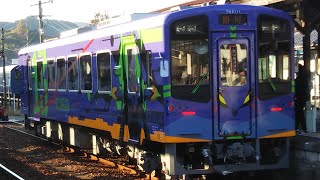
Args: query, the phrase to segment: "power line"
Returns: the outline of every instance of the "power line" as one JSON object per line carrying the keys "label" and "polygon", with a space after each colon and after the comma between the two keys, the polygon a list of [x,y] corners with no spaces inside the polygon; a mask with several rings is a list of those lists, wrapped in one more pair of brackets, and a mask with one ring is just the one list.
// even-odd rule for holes
{"label": "power line", "polygon": [[56,21],[57,24],[61,24],[63,26],[67,28],[66,30],[74,29],[76,27],[72,27],[68,25],[66,24],[68,23],[63,23],[60,21]]}
{"label": "power line", "polygon": [[29,40],[27,41],[26,45],[21,48],[23,48],[29,45],[29,43],[31,43],[33,39],[34,39],[37,34],[38,33],[34,33],[33,37]]}
{"label": "power line", "polygon": [[[57,23],[56,24],[55,20],[50,20],[52,21],[48,21],[52,24],[51,28],[53,26],[58,26],[59,28],[59,32],[67,30],[64,28],[66,27],[63,27]],[[55,24],[56,25],[54,25],[54,24]]]}
{"label": "power line", "polygon": [[66,27],[64,24],[59,22],[58,24],[58,21],[55,20],[52,22],[63,29],[63,31],[69,30],[71,28]]}
{"label": "power line", "polygon": [[[45,23],[46,25],[51,27],[59,32],[59,33],[63,31],[64,30],[61,30],[53,26],[46,22]],[[49,22],[50,22],[50,21],[49,20]]]}

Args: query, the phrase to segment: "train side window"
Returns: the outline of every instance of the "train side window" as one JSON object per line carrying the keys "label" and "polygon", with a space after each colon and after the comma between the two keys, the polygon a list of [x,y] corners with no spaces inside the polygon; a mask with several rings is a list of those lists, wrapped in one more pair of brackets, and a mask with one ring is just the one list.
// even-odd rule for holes
{"label": "train side window", "polygon": [[48,89],[50,90],[54,90],[56,86],[55,75],[55,66],[54,59],[50,59],[49,61],[49,58],[47,62],[48,66],[47,64],[48,80]]}
{"label": "train side window", "polygon": [[65,58],[57,58],[57,84],[58,90],[65,90],[66,88],[66,65]]}
{"label": "train side window", "polygon": [[78,79],[79,73],[77,57],[75,56],[73,57],[68,57],[68,89],[72,91],[73,90],[78,90],[79,82],[78,84]]}
{"label": "train side window", "polygon": [[43,79],[44,75],[43,66],[43,61],[38,61],[37,64],[37,76],[38,90],[43,90],[44,88],[44,77]]}
{"label": "train side window", "polygon": [[127,76],[128,80],[127,82],[128,88],[128,92],[133,93],[137,93],[139,91],[138,86],[138,82],[136,68],[136,49],[134,48],[132,49],[127,49],[128,68]]}
{"label": "train side window", "polygon": [[98,53],[97,57],[98,77],[98,91],[111,91],[111,56],[109,52],[104,52],[106,53]]}
{"label": "train side window", "polygon": [[29,58],[27,59],[28,69],[28,82],[29,90],[33,90],[32,89],[33,75],[31,59]]}
{"label": "train side window", "polygon": [[80,57],[80,62],[81,82],[81,90],[92,90],[92,70],[91,55],[84,55]]}
{"label": "train side window", "polygon": [[147,74],[147,85],[149,88],[152,84],[153,79],[152,74],[152,52],[149,50],[145,51],[140,52],[141,60],[143,64]]}

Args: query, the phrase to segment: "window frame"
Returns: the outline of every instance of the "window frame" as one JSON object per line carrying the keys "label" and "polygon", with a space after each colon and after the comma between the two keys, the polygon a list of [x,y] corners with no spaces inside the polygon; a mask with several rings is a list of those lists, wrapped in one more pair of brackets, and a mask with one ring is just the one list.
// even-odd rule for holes
{"label": "window frame", "polygon": [[[175,20],[169,23],[169,39],[170,65],[170,74],[171,94],[172,98],[182,100],[188,101],[205,103],[209,102],[212,96],[210,92],[211,84],[212,78],[211,80],[212,73],[210,69],[212,65],[210,52],[211,44],[211,40],[210,36],[211,36],[209,29],[209,24],[210,19],[207,14],[196,14],[198,15],[189,16],[177,19],[173,19]],[[190,42],[192,41],[198,41],[207,42],[208,52],[202,54],[200,53],[196,53],[198,57],[200,57],[206,54],[207,58],[208,68],[207,76],[208,82],[207,84],[181,85],[175,82],[173,77],[175,73],[176,69],[174,69],[173,58],[175,58],[173,51],[177,52],[181,50],[173,48],[176,46],[172,43],[179,43]],[[178,25],[185,24],[189,25],[193,23],[199,26],[199,32],[193,33],[178,33],[177,30]],[[186,53],[186,66],[186,71],[188,71],[188,62],[193,62],[187,60],[188,59],[193,58],[191,53]],[[193,91],[197,91],[197,93],[192,93]]]}
{"label": "window frame", "polygon": [[55,65],[56,69],[56,75],[55,73],[56,79],[56,88],[58,92],[66,92],[67,90],[67,74],[65,76],[65,87],[64,89],[60,89],[58,83],[58,60],[63,59],[64,59],[64,71],[67,73],[66,60],[65,56],[58,56],[55,61],[56,63],[55,62],[56,66]]}
{"label": "window frame", "polygon": [[[140,57],[141,61],[145,67],[146,69],[146,79],[147,87],[151,87],[152,84],[153,86],[152,79],[153,77],[152,76],[153,72],[152,67],[152,51],[150,50],[144,50],[140,52]],[[143,54],[146,57],[142,57]]]}
{"label": "window frame", "polygon": [[[129,83],[129,72],[130,66],[129,61],[128,50],[132,50],[131,55],[134,59],[135,65],[135,67],[137,67],[136,56],[138,56],[139,52],[139,50],[137,46],[135,45],[131,45],[133,46],[129,46],[125,48],[125,51],[126,57],[125,57],[127,61],[126,75],[127,81],[127,92],[130,94],[140,94],[140,87],[139,87],[140,85],[138,80],[136,80],[136,85],[137,91],[131,91],[130,86],[129,87],[131,80]],[[135,76],[137,76],[137,68],[135,68]],[[137,62],[140,63],[140,61]]]}
{"label": "window frame", "polygon": [[[292,50],[293,46],[292,37],[292,25],[289,19],[282,17],[274,15],[260,14],[257,19],[257,58],[258,60],[256,70],[258,72],[256,76],[258,84],[257,85],[258,89],[257,94],[260,100],[267,100],[275,98],[292,93],[291,86],[292,88],[293,75],[293,71]],[[270,23],[276,22],[279,21],[279,24],[285,25],[285,30],[279,33],[273,32],[263,32],[263,30],[259,29],[265,22]],[[264,75],[260,74],[261,68],[262,63],[260,63],[260,59],[265,59],[265,69],[268,74],[270,70],[270,57],[274,55],[275,57],[275,77],[271,77],[271,75],[267,74],[266,79],[263,79]],[[287,79],[284,79],[284,69],[283,62],[285,55],[288,59],[288,64]],[[271,44],[267,36],[272,36],[272,41],[277,42],[277,44]],[[265,47],[263,46],[269,42],[270,47]],[[268,41],[264,40],[268,39]],[[282,66],[281,68],[278,66]]]}
{"label": "window frame", "polygon": [[[37,69],[37,74],[39,77],[38,72],[39,74],[38,69],[38,63],[41,62],[42,64],[42,72],[44,70],[43,65],[44,59],[37,59],[36,63],[37,61],[37,67],[36,65]],[[38,91],[44,91],[44,83],[44,81],[42,85],[43,87],[43,88],[39,88],[39,81],[38,77],[36,77],[37,79],[37,87]],[[41,75],[39,76],[43,78],[41,79],[46,79],[42,77],[44,76]],[[45,73],[42,74],[45,76]]]}
{"label": "window frame", "polygon": [[[72,54],[74,55],[68,55],[66,59],[67,75],[67,88],[66,88],[68,92],[78,92],[80,87],[79,74],[80,74],[79,71],[79,56],[76,54]],[[76,66],[78,71],[77,76],[77,89],[70,89],[69,82],[70,71],[69,68],[69,58],[74,58],[74,57],[76,58],[75,63],[76,61]]]}
{"label": "window frame", "polygon": [[[79,62],[80,77],[79,82],[80,87],[79,85],[79,87],[80,91],[85,93],[89,93],[93,92],[93,76],[92,69],[93,71],[92,64],[93,66],[92,60],[93,54],[89,52],[87,53],[81,53],[79,56],[78,62]],[[85,57],[83,56],[90,56],[90,60],[91,66],[90,65],[91,79],[91,89],[89,90],[82,89],[82,76],[81,61],[81,57]]]}
{"label": "window frame", "polygon": [[[105,94],[110,94],[112,89],[112,69],[113,71],[112,64],[112,52],[109,50],[100,50],[102,51],[97,51],[96,54],[96,65],[97,71],[96,69],[97,89],[98,93]],[[99,76],[99,72],[98,59],[98,55],[101,54],[105,54],[103,53],[109,54],[109,65],[110,69],[109,67],[110,73],[110,90],[100,90],[99,87],[99,81],[100,83]]]}
{"label": "window frame", "polygon": [[[47,77],[46,77],[48,81],[48,91],[55,91],[57,87],[56,86],[56,59],[54,58],[47,58]],[[49,84],[50,86],[49,77],[49,61],[53,61],[53,69],[55,74],[54,75],[54,86],[53,90],[52,88],[50,88]]]}

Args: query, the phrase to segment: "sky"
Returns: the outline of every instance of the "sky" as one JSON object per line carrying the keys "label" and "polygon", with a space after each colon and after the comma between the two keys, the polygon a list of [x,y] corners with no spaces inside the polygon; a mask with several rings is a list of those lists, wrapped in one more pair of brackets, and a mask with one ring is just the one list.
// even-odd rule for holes
{"label": "sky", "polygon": [[[191,0],[52,0],[53,2],[51,4],[50,0],[42,0],[42,6],[44,19],[53,19],[70,21],[75,22],[81,22],[90,23],[90,20],[94,18],[95,13],[100,12],[105,12],[107,11],[112,14],[127,13],[141,13],[165,7],[174,5]],[[28,16],[39,16],[39,5],[38,7],[39,0],[0,0],[4,2],[1,3],[0,17],[0,21],[11,22],[18,20],[23,19]]]}

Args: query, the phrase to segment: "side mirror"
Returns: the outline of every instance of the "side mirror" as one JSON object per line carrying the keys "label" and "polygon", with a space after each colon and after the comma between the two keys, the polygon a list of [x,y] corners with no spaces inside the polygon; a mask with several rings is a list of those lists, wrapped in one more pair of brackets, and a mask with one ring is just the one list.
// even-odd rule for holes
{"label": "side mirror", "polygon": [[161,61],[160,59],[160,76],[163,77],[168,77],[169,75],[169,64],[168,60],[166,60],[162,59]]}

